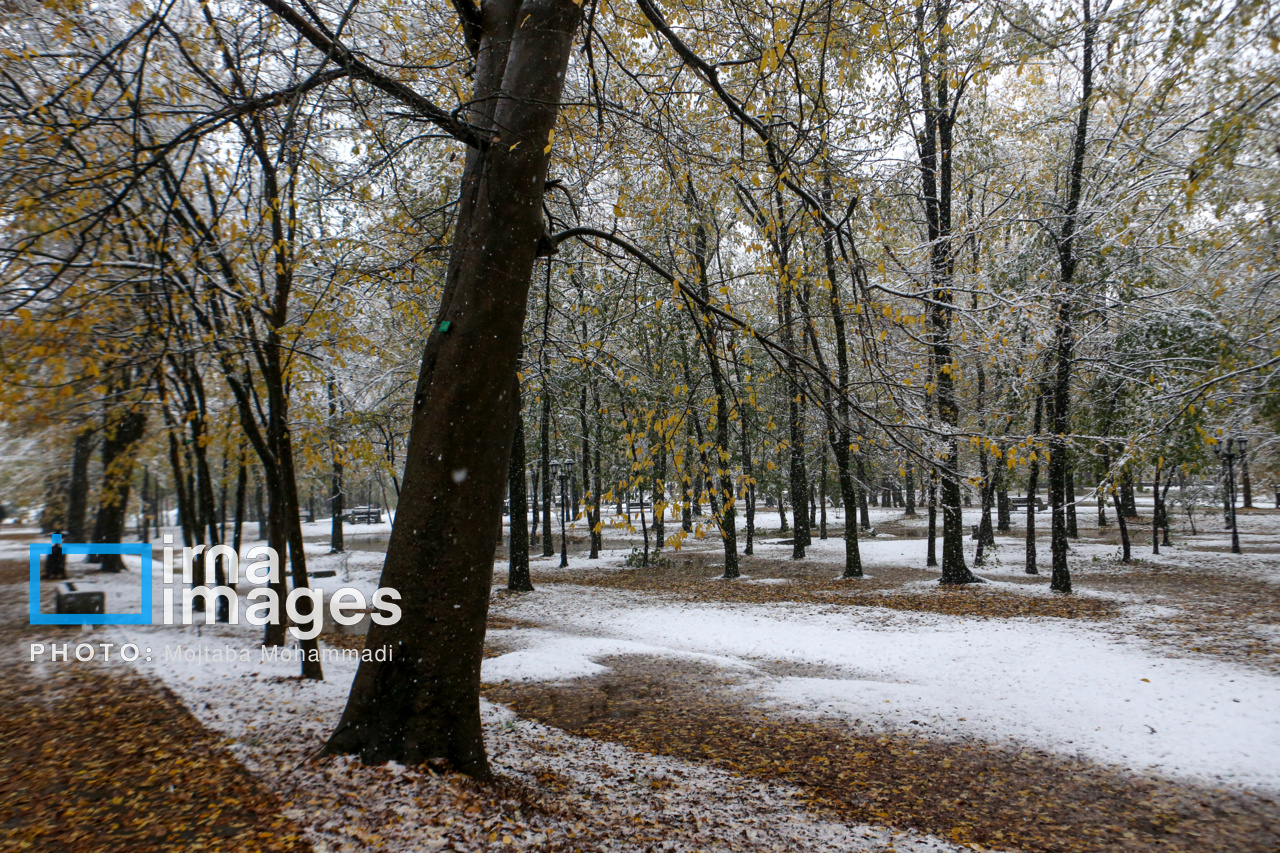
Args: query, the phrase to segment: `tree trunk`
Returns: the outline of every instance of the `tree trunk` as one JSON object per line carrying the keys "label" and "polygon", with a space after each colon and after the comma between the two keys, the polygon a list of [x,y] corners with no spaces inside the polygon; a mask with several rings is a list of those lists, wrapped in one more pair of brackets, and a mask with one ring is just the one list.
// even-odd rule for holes
{"label": "tree trunk", "polygon": [[827,539],[827,476],[828,460],[825,446],[822,450],[822,459],[820,469],[818,504],[819,508],[819,537],[822,541]]}
{"label": "tree trunk", "polygon": [[1079,538],[1074,476],[1074,466],[1070,466],[1066,479],[1066,530],[1068,538]]}
{"label": "tree trunk", "polygon": [[1091,16],[1089,0],[1082,0],[1084,27],[1082,53],[1082,90],[1073,143],[1064,220],[1056,241],[1060,268],[1060,292],[1055,296],[1056,308],[1054,353],[1056,358],[1052,396],[1052,428],[1050,432],[1049,492],[1052,515],[1051,532],[1052,573],[1051,590],[1068,594],[1072,587],[1067,561],[1068,533],[1066,514],[1067,493],[1070,380],[1074,348],[1073,309],[1073,289],[1078,260],[1076,253],[1076,232],[1079,226],[1078,215],[1082,194],[1084,167],[1093,84],[1093,42],[1097,27]]}
{"label": "tree trunk", "polygon": [[66,541],[80,543],[85,541],[85,524],[89,493],[89,466],[92,454],[94,430],[87,427],[77,433],[74,441],[71,472],[67,498]]}
{"label": "tree trunk", "polygon": [[[1036,449],[1036,459],[1029,463],[1027,498],[1025,545],[1025,574],[1038,574],[1035,518],[1040,464],[1039,459],[1041,451]],[[1041,431],[1044,397],[1043,388],[1036,399],[1033,429],[1033,434],[1039,436]]]}
{"label": "tree trunk", "polygon": [[332,468],[332,477],[330,553],[342,553],[345,547],[343,515],[345,511],[344,488],[344,467],[337,429],[337,420],[339,413],[335,379],[330,378],[328,385],[328,410],[330,421],[330,433]]}
{"label": "tree trunk", "polygon": [[1157,463],[1153,486],[1153,510],[1151,522],[1151,538],[1153,555],[1158,555],[1160,551],[1160,541],[1159,536],[1162,513],[1160,489],[1161,467]]}
{"label": "tree trunk", "polygon": [[908,462],[905,467],[905,483],[904,487],[905,495],[905,513],[906,517],[914,518],[917,514],[916,507],[916,492],[914,463]]}
{"label": "tree trunk", "polygon": [[[698,327],[698,337],[708,361],[716,403],[715,426],[714,465],[705,465],[708,477],[719,481],[709,489],[709,496],[722,541],[725,562],[723,578],[730,579],[739,577],[736,523],[736,493],[730,466],[731,449],[730,438],[731,405],[727,387],[727,379],[722,368],[719,341],[715,324],[710,315],[700,315],[690,306]],[[700,215],[698,202],[690,182],[688,190],[688,203],[695,220],[693,253],[697,269],[699,294],[704,303],[710,302],[709,275],[709,248],[706,227]],[[655,513],[658,505],[655,494]]]}
{"label": "tree trunk", "polygon": [[[692,532],[693,502],[695,498],[692,493],[694,477],[693,469],[696,465],[691,461],[696,457],[690,452],[686,452],[685,457],[688,461],[680,473],[681,499],[681,514],[682,530],[686,533]],[[691,451],[693,443],[692,433],[693,429],[691,421],[694,416],[691,412],[686,418],[686,451]]]}
{"label": "tree trunk", "polygon": [[473,532],[492,529],[500,512],[517,409],[513,391],[536,247],[543,230],[541,209],[548,162],[547,143],[556,120],[567,62],[582,9],[569,0],[492,1],[483,5],[484,32],[477,65],[473,114],[479,112],[500,139],[485,150],[469,152],[447,280],[438,316],[448,329],[435,328],[427,342],[415,398],[400,506],[392,532],[380,585],[400,591],[403,616],[396,625],[372,625],[366,648],[389,648],[392,660],[361,662],[340,724],[324,748],[327,753],[358,753],[366,762],[446,760],[457,771],[476,777],[489,777],[480,719],[479,684],[495,542]]}
{"label": "tree trunk", "polygon": [[927,548],[926,565],[931,568],[938,565],[936,549],[937,527],[937,478],[936,469],[931,469],[929,479],[927,516],[928,520],[927,529]]}
{"label": "tree trunk", "polygon": [[917,22],[921,32],[918,44],[924,128],[920,140],[920,170],[930,250],[931,301],[928,309],[934,391],[938,416],[943,434],[941,464],[937,470],[943,527],[943,547],[940,582],[949,585],[977,582],[965,563],[958,437],[959,409],[955,385],[957,364],[952,349],[953,286],[952,205],[952,128],[955,115],[949,104],[950,91],[947,40],[949,3],[940,1],[936,7],[938,42],[936,50],[928,50],[923,42],[924,6],[917,7]]}
{"label": "tree trunk", "polygon": [[592,488],[593,519],[591,537],[591,559],[598,559],[603,545],[603,537],[601,503],[602,480],[601,449],[603,442],[603,419],[597,387],[593,383],[592,392],[595,411],[596,437],[594,456]]}
{"label": "tree trunk", "polygon": [[[599,549],[596,530],[599,523],[598,512],[598,499],[595,488],[592,484],[592,462],[590,428],[587,412],[587,397],[588,383],[584,381],[580,403],[580,426],[582,433],[582,479],[585,511],[590,547],[590,559],[599,559]],[[517,421],[517,430],[522,434],[518,439],[523,446],[523,421]],[[521,464],[523,466],[524,447],[520,446]],[[524,475],[521,471],[521,487],[524,488]],[[527,527],[526,529],[526,553],[527,551]]]}
{"label": "tree trunk", "polygon": [[1161,523],[1163,530],[1163,540],[1162,544],[1166,546],[1171,546],[1170,535],[1170,527],[1167,496],[1173,482],[1173,471],[1171,470],[1167,478],[1160,496],[1160,501]]}
{"label": "tree trunk", "polygon": [[1243,493],[1243,506],[1246,508],[1253,508],[1252,488],[1250,474],[1248,452],[1246,450],[1240,454],[1241,464],[1241,481]]}
{"label": "tree trunk", "polygon": [[[868,485],[866,467],[861,453],[853,454],[857,472],[857,499],[859,518],[859,524],[862,530],[867,531],[871,530],[868,501]],[[930,532],[933,533],[931,520]],[[934,566],[937,563],[929,563]]]}
{"label": "tree trunk", "polygon": [[242,454],[239,460],[237,475],[235,498],[233,537],[233,548],[239,555],[241,547],[243,527],[246,504],[247,478],[247,468]]}
{"label": "tree trunk", "polygon": [[[136,446],[145,433],[146,415],[138,410],[131,410],[114,422],[106,424],[102,448],[103,483],[95,527],[94,543],[119,544],[124,536]],[[102,554],[101,559],[101,570],[105,572],[121,572],[125,567],[120,554]]]}
{"label": "tree trunk", "polygon": [[1008,491],[1008,481],[1007,466],[1003,463],[1003,453],[1000,462],[996,465],[995,478],[995,488],[997,515],[997,531],[1004,533],[1011,531],[1011,506]]}
{"label": "tree trunk", "polygon": [[[508,590],[523,592],[533,591],[529,560],[529,541],[527,491],[525,477],[526,459],[523,418],[518,409],[508,470],[508,492],[510,508],[510,529]],[[519,401],[519,389],[517,383],[516,394]]]}
{"label": "tree trunk", "polygon": [[1127,520],[1121,504],[1121,498],[1117,492],[1115,499],[1122,549],[1122,555],[1121,562],[1126,564],[1131,562],[1131,545],[1128,531]]}
{"label": "tree trunk", "polygon": [[548,385],[544,377],[542,389],[542,403],[540,423],[540,465],[542,488],[542,517],[543,539],[542,557],[549,557],[555,555],[551,522],[553,489],[550,461],[551,434],[550,429],[550,393]]}
{"label": "tree trunk", "polygon": [[263,485],[260,479],[255,481],[255,513],[257,521],[257,539],[261,541],[269,541],[270,537],[269,524],[269,516],[265,509],[263,499]]}
{"label": "tree trunk", "polygon": [[1120,479],[1120,493],[1123,503],[1125,518],[1130,519],[1135,519],[1139,516],[1136,507],[1136,498],[1132,473],[1129,464],[1125,464],[1122,469]]}
{"label": "tree trunk", "polygon": [[531,543],[539,541],[538,536],[540,514],[539,510],[540,504],[540,486],[541,482],[540,469],[536,468],[531,472],[531,499],[532,507],[530,533],[530,539]]}
{"label": "tree trunk", "polygon": [[[749,436],[749,420],[750,414],[746,406],[740,406],[740,447],[743,477],[746,482],[746,504],[745,508],[746,538],[743,554],[748,556],[753,555],[755,524],[755,492],[754,471]],[[735,367],[739,373],[739,386],[742,385],[740,366],[735,362]]]}
{"label": "tree trunk", "polygon": [[651,485],[653,513],[653,526],[655,546],[655,550],[661,550],[665,542],[666,488],[667,464],[667,450],[664,436],[654,433],[654,439],[658,445],[656,450],[657,456],[655,460]]}

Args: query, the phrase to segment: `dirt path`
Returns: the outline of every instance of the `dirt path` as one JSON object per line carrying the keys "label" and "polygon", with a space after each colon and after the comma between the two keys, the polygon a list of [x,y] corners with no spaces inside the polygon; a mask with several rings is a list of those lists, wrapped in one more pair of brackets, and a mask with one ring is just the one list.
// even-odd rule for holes
{"label": "dirt path", "polygon": [[106,641],[102,635],[82,635],[79,628],[29,627],[26,612],[26,565],[14,560],[0,562],[0,663],[6,675],[0,701],[0,849],[85,853],[106,853],[190,850],[221,851],[310,851],[295,825],[281,815],[282,804],[222,748],[219,741],[169,692],[118,663],[29,663],[28,643]]}

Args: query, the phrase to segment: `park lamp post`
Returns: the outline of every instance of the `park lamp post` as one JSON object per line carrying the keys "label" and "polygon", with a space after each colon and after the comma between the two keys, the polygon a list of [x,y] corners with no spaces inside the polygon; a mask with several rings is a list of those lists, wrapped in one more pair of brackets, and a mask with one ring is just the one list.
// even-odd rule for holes
{"label": "park lamp post", "polygon": [[1237,455],[1235,451],[1235,442],[1239,441],[1241,454],[1244,452],[1245,440],[1227,437],[1220,448],[1215,446],[1214,452],[1225,460],[1227,471],[1225,487],[1227,504],[1229,509],[1229,520],[1231,532],[1231,554],[1242,554],[1239,542],[1235,501],[1234,461]]}
{"label": "park lamp post", "polygon": [[561,539],[560,568],[568,568],[566,528],[567,500],[566,487],[567,479],[572,476],[575,463],[571,458],[559,463],[552,461],[552,472],[559,477],[560,491],[560,517]]}
{"label": "park lamp post", "polygon": [[[559,477],[560,460],[552,459],[548,463],[548,471],[551,479],[542,486],[544,490],[543,494],[553,502],[555,497],[555,490],[554,483]],[[549,525],[549,517],[544,519],[544,527],[548,528],[544,530],[544,534],[547,538],[545,543],[549,546],[554,543]],[[564,530],[561,524],[562,546],[563,540]],[[545,549],[544,550],[544,555],[548,555]]]}

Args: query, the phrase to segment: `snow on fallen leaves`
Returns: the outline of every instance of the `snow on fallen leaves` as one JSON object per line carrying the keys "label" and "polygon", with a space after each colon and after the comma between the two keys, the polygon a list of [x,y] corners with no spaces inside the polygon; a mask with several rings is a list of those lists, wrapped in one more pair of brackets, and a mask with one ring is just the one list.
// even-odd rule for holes
{"label": "snow on fallen leaves", "polygon": [[[892,573],[880,568],[872,582],[832,579],[829,566],[821,566],[824,577],[796,573],[789,565],[744,561],[743,570],[753,575],[747,582],[723,580],[712,575],[712,568],[689,560],[670,560],[654,566],[623,571],[585,572],[542,572],[536,578],[538,583],[569,583],[591,587],[662,593],[693,601],[749,604],[794,603],[875,607],[973,617],[996,618],[1043,617],[1101,619],[1114,616],[1118,608],[1113,601],[1089,596],[1030,595],[1001,586],[980,584],[955,587],[903,588],[882,583]],[[753,583],[762,572],[791,573],[786,583]]]}

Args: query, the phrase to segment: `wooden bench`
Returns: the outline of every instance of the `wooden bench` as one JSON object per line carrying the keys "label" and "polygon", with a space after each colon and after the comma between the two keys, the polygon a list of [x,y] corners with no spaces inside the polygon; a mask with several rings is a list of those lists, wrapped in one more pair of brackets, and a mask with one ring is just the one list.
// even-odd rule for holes
{"label": "wooden bench", "polygon": [[[1028,504],[1028,498],[1024,497],[1015,497],[1011,499],[1011,509],[1026,509]],[[1048,509],[1048,504],[1036,497],[1036,510],[1041,511]]]}
{"label": "wooden bench", "polygon": [[355,507],[347,513],[346,522],[353,524],[373,524],[382,522],[382,512],[380,508],[374,507]]}
{"label": "wooden bench", "polygon": [[90,583],[78,582],[64,582],[57,585],[55,604],[55,614],[105,614],[105,592]]}

